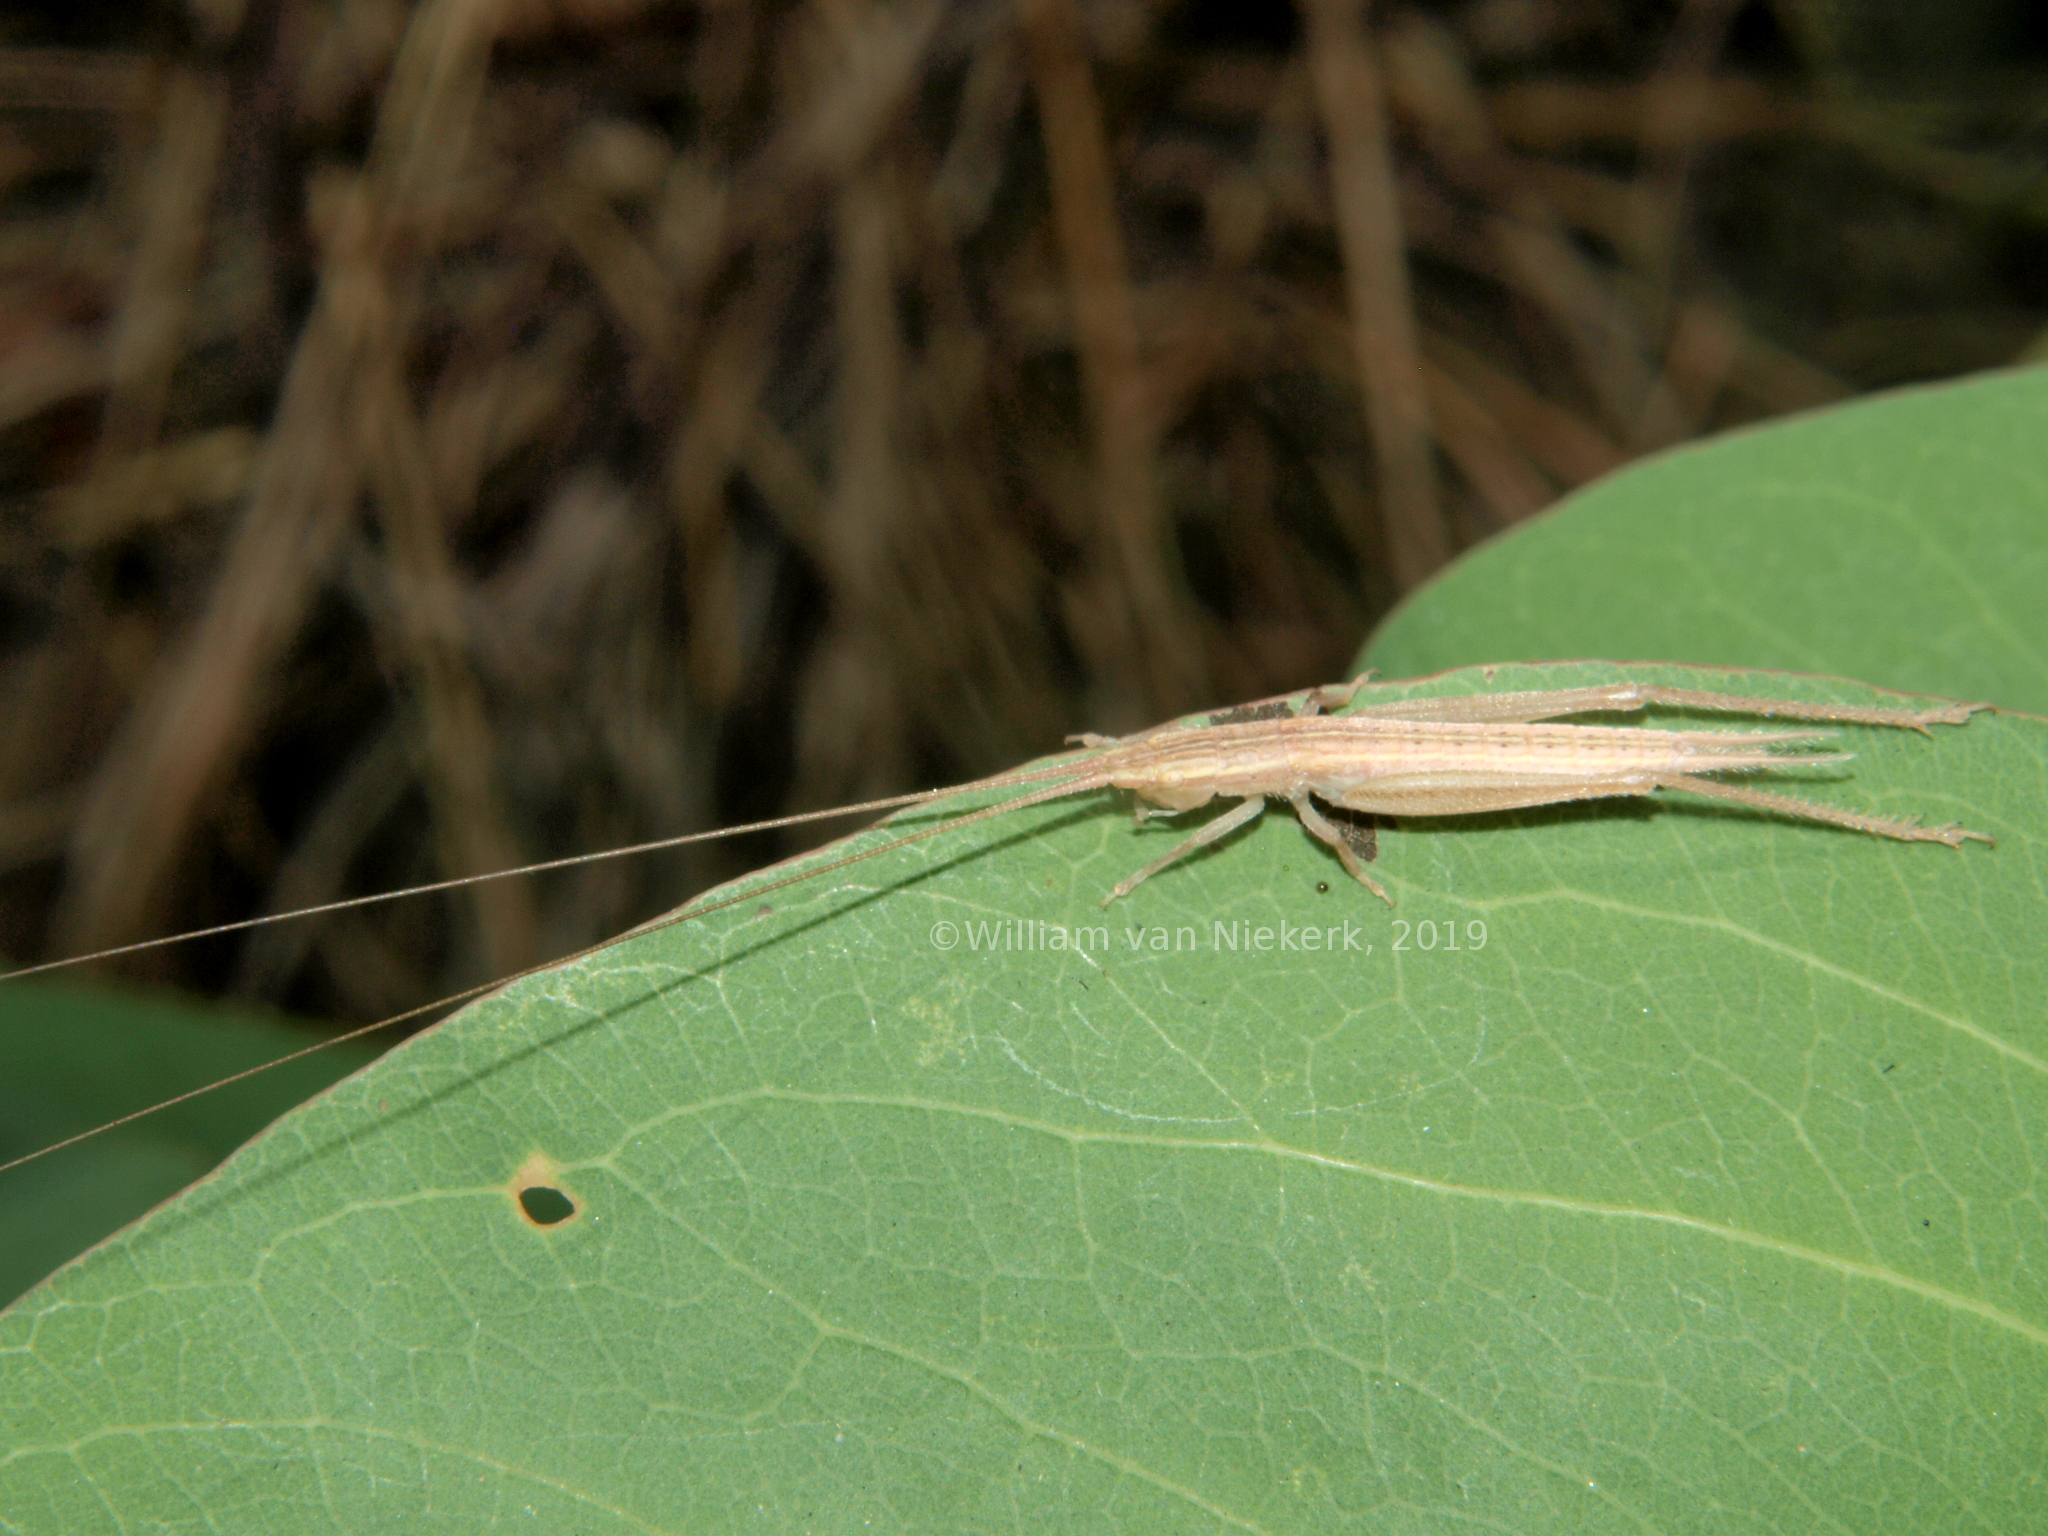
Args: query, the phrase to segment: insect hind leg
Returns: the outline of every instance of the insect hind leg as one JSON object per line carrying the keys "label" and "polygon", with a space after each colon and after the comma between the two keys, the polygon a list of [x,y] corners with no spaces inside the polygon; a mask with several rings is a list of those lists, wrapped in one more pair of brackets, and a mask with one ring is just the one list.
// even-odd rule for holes
{"label": "insect hind leg", "polygon": [[1791,719],[1912,729],[1927,735],[1931,724],[1966,724],[1972,713],[1991,707],[1984,704],[1951,704],[1922,709],[1870,707],[1762,698],[1626,682],[1567,689],[1419,698],[1368,706],[1358,714],[1417,722],[1519,724],[1590,713],[1636,713],[1653,706],[1773,719]]}
{"label": "insect hind leg", "polygon": [[1991,836],[1949,824],[1933,827],[1921,826],[1916,820],[1867,815],[1836,806],[1690,775],[1675,775],[1660,781],[1661,786],[1732,802],[1802,820],[1827,824],[1901,841],[1933,841],[1958,849],[1968,839],[1993,844]]}

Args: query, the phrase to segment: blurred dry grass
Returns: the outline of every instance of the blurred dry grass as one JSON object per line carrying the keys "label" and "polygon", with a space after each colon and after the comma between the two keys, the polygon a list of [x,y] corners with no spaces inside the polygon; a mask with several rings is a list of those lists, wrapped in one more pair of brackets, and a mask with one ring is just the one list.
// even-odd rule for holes
{"label": "blurred dry grass", "polygon": [[[0,950],[20,961],[378,888],[957,779],[1011,765],[1083,727],[1109,730],[1338,676],[1373,620],[1450,556],[1636,454],[1743,421],[2018,356],[2048,316],[2044,71],[1955,61],[1927,79],[1871,71],[1844,1],[1483,0],[1402,11],[1324,0],[1288,8],[1066,0],[666,4],[637,0],[195,0],[92,9],[92,35],[0,30]],[[157,974],[361,1018],[594,939],[778,849],[763,842],[524,882],[157,958]]]}

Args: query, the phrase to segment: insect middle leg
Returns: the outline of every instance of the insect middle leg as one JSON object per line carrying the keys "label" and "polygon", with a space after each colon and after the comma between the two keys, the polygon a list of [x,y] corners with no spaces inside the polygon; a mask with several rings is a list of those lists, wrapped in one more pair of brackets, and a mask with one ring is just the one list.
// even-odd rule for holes
{"label": "insect middle leg", "polygon": [[1352,845],[1342,829],[1332,822],[1316,807],[1308,794],[1304,792],[1291,798],[1291,803],[1304,828],[1336,851],[1346,870],[1391,908],[1395,903],[1385,890],[1367,874]]}

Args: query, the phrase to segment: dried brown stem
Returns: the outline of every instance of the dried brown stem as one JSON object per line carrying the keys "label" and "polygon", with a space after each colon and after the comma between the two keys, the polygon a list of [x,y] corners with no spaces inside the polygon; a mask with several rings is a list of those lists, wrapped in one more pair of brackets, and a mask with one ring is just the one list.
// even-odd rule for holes
{"label": "dried brown stem", "polygon": [[1422,341],[1427,358],[1481,403],[1491,417],[1510,433],[1522,452],[1552,478],[1566,486],[1576,486],[1598,478],[1626,462],[1626,453],[1602,432],[1559,403],[1540,394],[1518,378],[1472,350],[1437,333],[1426,332]]}
{"label": "dried brown stem", "polygon": [[122,458],[155,445],[175,367],[183,353],[220,154],[227,109],[220,83],[188,68],[176,68],[167,79],[157,119],[157,141],[141,185],[141,229],[129,267],[110,347],[108,396],[104,406],[95,467],[103,471]]}
{"label": "dried brown stem", "polygon": [[441,191],[464,152],[491,40],[495,14],[477,0],[431,0],[413,17],[380,117],[367,189],[348,193],[330,267],[297,348],[251,499],[193,635],[155,688],[141,700],[97,770],[74,842],[56,925],[59,946],[76,951],[108,947],[134,937],[149,920],[204,800],[245,738],[264,677],[295,632],[313,588],[353,512],[358,472],[352,431],[358,366],[365,335],[386,306],[401,232],[415,261],[430,243],[433,210],[422,207],[422,191]]}
{"label": "dried brown stem", "polygon": [[718,705],[729,704],[741,682],[746,658],[736,640],[738,601],[732,585],[735,580],[733,536],[726,517],[726,481],[756,418],[758,397],[772,362],[768,342],[773,316],[787,290],[787,263],[776,263],[752,289],[737,296],[705,342],[664,474],[668,503],[678,526],[688,607],[687,664],[691,680],[704,697]]}
{"label": "dried brown stem", "polygon": [[[1440,27],[1410,16],[1387,41],[1389,92],[1405,117],[1417,124],[1434,160],[1453,185],[1491,210],[1480,218],[1484,240],[1472,239],[1470,213],[1446,200],[1428,208],[1421,238],[1524,295],[1548,312],[1608,420],[1639,450],[1662,445],[1686,434],[1689,426],[1674,394],[1658,380],[1638,321],[1606,275],[1577,248],[1563,223],[1498,142],[1488,111],[1462,56]],[[1425,196],[1404,187],[1410,209]]]}
{"label": "dried brown stem", "polygon": [[1103,701],[1106,717],[1127,724],[1186,705],[1192,667],[1163,572],[1164,528],[1156,465],[1157,424],[1145,369],[1123,238],[1116,216],[1114,182],[1102,113],[1083,32],[1070,0],[1027,0],[1022,11],[1051,186],[1053,219],[1072,311],[1074,339],[1091,417],[1101,536],[1107,546],[1097,626],[1091,636],[1099,676],[1107,680],[1120,670],[1109,653],[1136,648],[1147,686],[1139,697]]}
{"label": "dried brown stem", "polygon": [[[305,831],[283,861],[272,881],[266,912],[291,912],[333,901],[342,888],[351,865],[375,827],[393,812],[415,775],[410,738],[396,726],[388,726],[359,748],[322,800]],[[303,920],[262,927],[250,936],[238,960],[233,990],[251,996],[275,996],[320,937],[321,927]]]}
{"label": "dried brown stem", "polygon": [[1734,360],[1736,345],[1725,327],[1671,325],[1675,268],[1688,180],[1702,146],[1712,88],[1711,73],[1738,8],[1737,0],[1685,0],[1646,98],[1648,112],[1642,131],[1644,154],[1630,193],[1628,245],[1636,251],[1638,272],[1647,290],[1640,305],[1650,334],[1665,333],[1662,375],[1695,422],[1705,420]]}
{"label": "dried brown stem", "polygon": [[1449,373],[1423,362],[1432,413],[1443,446],[1467,482],[1477,491],[1490,509],[1497,526],[1505,526],[1533,514],[1554,499],[1554,490],[1480,400],[1465,390]]}
{"label": "dried brown stem", "polygon": [[1386,113],[1378,66],[1360,0],[1301,0],[1307,25],[1310,73],[1329,148],[1332,199],[1343,257],[1354,348],[1385,513],[1389,556],[1399,589],[1411,590],[1448,560],[1453,548],[1438,505],[1429,408],[1419,357],[1404,237],[1395,191]]}
{"label": "dried brown stem", "polygon": [[905,745],[899,734],[876,731],[875,721],[903,715],[890,694],[905,682],[888,649],[889,604],[898,544],[904,541],[905,489],[898,443],[904,362],[897,320],[891,198],[880,173],[870,168],[848,177],[835,201],[833,224],[837,358],[834,407],[835,437],[831,485],[816,544],[837,598],[818,667],[798,704],[800,776],[794,802],[803,809],[867,799],[906,776]]}
{"label": "dried brown stem", "polygon": [[[464,654],[461,627],[464,606],[446,545],[447,512],[434,501],[431,461],[405,395],[398,356],[390,349],[362,382],[359,424],[361,453],[381,512],[393,581],[396,650],[423,726],[427,778],[442,869],[457,877],[513,867],[525,859],[508,830],[495,779],[496,748],[481,690]],[[486,966],[492,974],[508,974],[534,961],[537,923],[531,890],[521,881],[494,881],[466,888],[478,921]]]}

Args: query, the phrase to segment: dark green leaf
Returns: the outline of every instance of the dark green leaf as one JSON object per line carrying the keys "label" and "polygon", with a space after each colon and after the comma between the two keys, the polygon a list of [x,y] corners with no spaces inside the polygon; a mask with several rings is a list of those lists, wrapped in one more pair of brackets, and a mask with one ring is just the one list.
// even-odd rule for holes
{"label": "dark green leaf", "polygon": [[1485,662],[1591,656],[1778,668],[1859,678],[1876,684],[2048,712],[2048,369],[1902,393],[1680,450],[1624,471],[1469,556],[1402,607],[1376,635],[1365,660],[1395,678]]}
{"label": "dark green leaf", "polygon": [[[146,994],[10,981],[0,985],[0,1162],[25,1154],[145,1106],[311,1044],[317,1037],[279,1021],[202,1010]],[[372,1048],[340,1046],[220,1091],[0,1178],[0,1299],[10,1300],[61,1264],[197,1179],[248,1138],[300,1102],[375,1058]]]}

